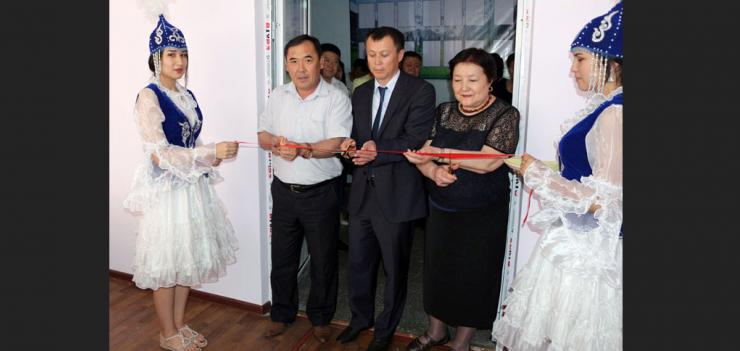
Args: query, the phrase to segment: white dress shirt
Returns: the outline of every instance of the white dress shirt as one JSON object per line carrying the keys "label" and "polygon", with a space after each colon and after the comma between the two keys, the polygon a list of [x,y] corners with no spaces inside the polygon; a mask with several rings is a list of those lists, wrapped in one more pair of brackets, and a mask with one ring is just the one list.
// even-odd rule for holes
{"label": "white dress shirt", "polygon": [[[391,95],[394,89],[400,75],[400,69],[384,87],[387,88],[384,94],[383,100],[383,104],[381,112],[381,118],[379,126],[382,126],[382,122],[390,100]],[[374,122],[377,112],[380,100],[380,93],[378,87],[382,87],[376,79],[374,81],[374,86],[372,102],[372,112],[371,129]]]}
{"label": "white dress shirt", "polygon": [[[320,79],[319,86],[303,100],[298,94],[293,82],[280,86],[273,91],[267,103],[265,110],[260,114],[258,122],[258,132],[266,131],[276,136],[283,136],[291,141],[300,143],[307,142],[312,143],[327,139],[341,137],[349,137],[352,125],[351,103],[346,93]],[[274,157],[274,175],[286,183],[310,185],[339,176],[342,171],[342,165],[339,159],[335,157],[318,159],[298,157],[291,162],[278,157]]]}
{"label": "white dress shirt", "polygon": [[343,83],[339,80],[334,77],[332,77],[331,84],[333,86],[344,92],[349,96],[350,96],[350,91],[348,87]]}

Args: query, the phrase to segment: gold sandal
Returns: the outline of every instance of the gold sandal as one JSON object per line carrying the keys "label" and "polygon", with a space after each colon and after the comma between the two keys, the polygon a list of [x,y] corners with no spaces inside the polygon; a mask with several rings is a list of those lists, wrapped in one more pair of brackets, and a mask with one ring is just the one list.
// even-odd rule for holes
{"label": "gold sandal", "polygon": [[184,337],[188,339],[199,348],[204,348],[208,343],[207,339],[201,334],[192,329],[189,325],[185,324],[181,329],[180,327],[179,331]]}
{"label": "gold sandal", "polygon": [[[184,337],[182,333],[178,332],[172,336],[165,338],[161,333],[159,334],[160,344],[160,348],[170,351],[202,351],[192,341]],[[192,346],[196,346],[194,349],[190,348]]]}

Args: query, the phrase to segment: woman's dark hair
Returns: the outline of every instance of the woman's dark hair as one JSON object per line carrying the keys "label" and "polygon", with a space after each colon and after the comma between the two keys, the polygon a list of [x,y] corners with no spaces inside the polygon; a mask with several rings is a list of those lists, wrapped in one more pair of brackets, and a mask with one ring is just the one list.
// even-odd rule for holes
{"label": "woman's dark hair", "polygon": [[153,59],[153,55],[150,54],[149,58],[148,59],[148,66],[151,72],[155,73],[155,68]]}
{"label": "woman's dark hair", "polygon": [[502,58],[499,54],[494,52],[495,53],[491,53],[491,55],[495,62],[496,66],[496,80],[501,79],[503,76],[504,67],[503,66],[504,62]]}
{"label": "woman's dark hair", "polygon": [[289,48],[292,47],[297,46],[301,44],[306,41],[308,41],[312,43],[316,51],[317,57],[321,55],[321,45],[318,39],[312,36],[305,34],[294,37],[285,45],[283,56],[284,54],[284,58],[287,58],[287,53]]}
{"label": "woman's dark hair", "polygon": [[481,67],[490,82],[495,82],[498,78],[496,74],[497,69],[496,62],[490,53],[478,48],[468,48],[461,51],[452,58],[449,62],[450,75],[452,75],[457,64],[466,62],[475,64]]}
{"label": "woman's dark hair", "polygon": [[515,53],[511,53],[507,58],[506,60],[506,64],[507,66],[514,62],[515,58]]}

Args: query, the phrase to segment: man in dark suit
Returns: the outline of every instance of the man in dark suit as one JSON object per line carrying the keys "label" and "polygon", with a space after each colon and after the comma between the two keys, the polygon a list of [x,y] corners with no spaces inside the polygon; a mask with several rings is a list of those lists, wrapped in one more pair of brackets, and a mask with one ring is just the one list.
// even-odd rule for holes
{"label": "man in dark suit", "polygon": [[[353,114],[353,125],[351,136],[342,143],[342,150],[353,150],[347,153],[355,165],[349,203],[349,303],[352,314],[349,326],[336,338],[344,343],[354,340],[362,330],[375,326],[374,338],[367,350],[374,351],[387,349],[401,317],[406,300],[409,259],[413,235],[413,220],[427,216],[427,205],[421,174],[401,154],[383,153],[384,150],[398,150],[419,149],[428,138],[434,118],[435,94],[433,86],[426,81],[407,75],[398,69],[403,56],[404,35],[395,28],[379,27],[367,34],[365,43],[368,65],[375,79],[356,88],[352,98]],[[383,311],[374,319],[374,307],[378,264],[382,261],[386,279]]]}

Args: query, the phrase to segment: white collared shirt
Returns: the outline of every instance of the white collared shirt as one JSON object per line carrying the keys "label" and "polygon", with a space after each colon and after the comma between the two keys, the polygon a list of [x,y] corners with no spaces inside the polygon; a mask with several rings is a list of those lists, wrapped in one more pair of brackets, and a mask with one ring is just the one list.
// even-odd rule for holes
{"label": "white collared shirt", "polygon": [[[383,104],[381,112],[381,118],[379,126],[381,125],[390,100],[391,95],[394,89],[400,75],[400,69],[391,79],[385,86],[387,88],[384,94],[383,100]],[[373,125],[378,108],[380,100],[380,93],[378,87],[381,86],[376,78],[374,81],[374,86],[372,104],[372,114],[371,127]]]}
{"label": "white collared shirt", "polygon": [[343,83],[339,80],[334,77],[332,77],[331,84],[333,86],[344,92],[349,96],[350,96],[350,92],[348,87]]}
{"label": "white collared shirt", "polygon": [[[303,100],[298,94],[293,82],[278,87],[272,92],[265,109],[260,115],[258,122],[258,132],[266,131],[276,136],[283,136],[293,142],[315,142],[327,139],[341,137],[349,137],[352,125],[351,103],[349,97],[343,92],[320,79],[319,86]],[[298,157],[291,162],[278,157],[273,157],[274,173],[282,182],[297,184],[310,185],[339,176],[342,171],[342,165],[339,159],[335,157],[317,159],[313,158],[309,159]]]}

